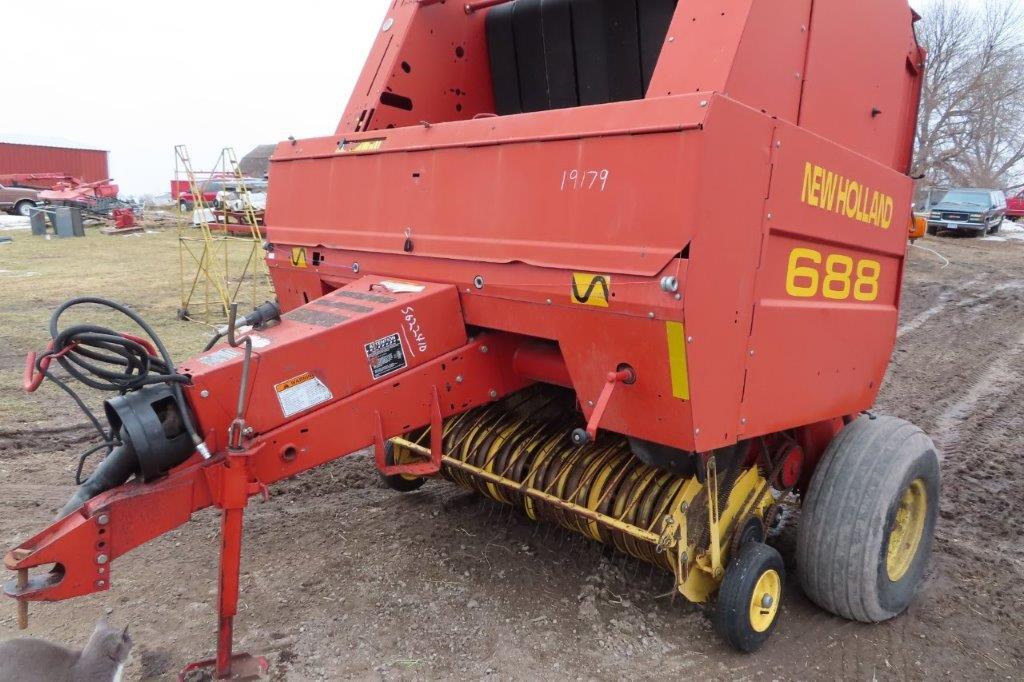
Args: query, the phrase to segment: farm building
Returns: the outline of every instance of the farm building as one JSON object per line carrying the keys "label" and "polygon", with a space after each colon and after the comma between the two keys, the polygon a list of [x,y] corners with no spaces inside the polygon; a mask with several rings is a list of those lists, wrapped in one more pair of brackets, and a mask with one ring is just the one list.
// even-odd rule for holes
{"label": "farm building", "polygon": [[82,179],[87,182],[109,179],[108,151],[90,148],[65,140],[8,135],[0,134],[0,174],[59,173]]}
{"label": "farm building", "polygon": [[268,144],[266,145],[259,145],[243,157],[240,162],[240,167],[243,173],[246,177],[257,178],[266,178],[269,173],[270,158],[276,148],[276,144]]}

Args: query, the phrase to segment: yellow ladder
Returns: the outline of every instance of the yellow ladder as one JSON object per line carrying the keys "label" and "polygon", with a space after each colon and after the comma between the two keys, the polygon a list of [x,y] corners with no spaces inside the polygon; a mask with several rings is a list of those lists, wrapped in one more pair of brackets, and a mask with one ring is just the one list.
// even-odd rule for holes
{"label": "yellow ladder", "polygon": [[227,147],[222,151],[227,165],[237,182],[238,193],[241,198],[246,222],[250,230],[251,243],[250,250],[244,269],[234,293],[236,297],[246,277],[252,269],[253,295],[253,308],[260,304],[259,295],[261,290],[266,291],[269,295],[272,290],[272,285],[263,247],[263,238],[250,191],[244,174],[241,169],[233,148]]}
{"label": "yellow ladder", "polygon": [[[176,145],[175,149],[176,163],[175,176],[179,176],[179,170],[184,173],[194,200],[193,220],[186,222],[184,216],[179,225],[179,255],[181,279],[181,307],[178,312],[179,318],[193,320],[192,306],[201,284],[204,295],[203,323],[212,324],[210,317],[214,308],[218,309],[219,316],[227,316],[233,297],[229,294],[227,278],[228,261],[225,237],[212,234],[208,218],[208,210],[204,196],[204,188],[199,182],[186,145]],[[194,274],[188,275],[186,271],[187,256],[192,258],[196,267]],[[192,236],[193,223],[198,223],[199,237]],[[223,269],[219,264],[223,257]]]}

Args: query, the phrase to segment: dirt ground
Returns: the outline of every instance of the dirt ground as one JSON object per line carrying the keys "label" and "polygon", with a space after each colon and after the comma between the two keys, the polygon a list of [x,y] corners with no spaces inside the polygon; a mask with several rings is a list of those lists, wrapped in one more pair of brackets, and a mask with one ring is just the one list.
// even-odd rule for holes
{"label": "dirt ground", "polygon": [[[929,238],[922,243],[952,260],[948,268],[932,254],[913,248],[908,268],[899,343],[877,410],[913,420],[931,434],[942,452],[943,495],[935,551],[925,584],[908,613],[877,627],[851,623],[826,614],[807,601],[793,577],[793,528],[776,540],[792,569],[780,626],[766,649],[756,656],[737,655],[723,646],[699,610],[671,597],[671,576],[555,528],[532,524],[518,514],[438,481],[404,497],[383,488],[364,455],[342,460],[275,488],[270,503],[252,505],[247,513],[241,608],[236,627],[237,648],[267,655],[274,679],[620,679],[624,678],[771,679],[1022,679],[1024,655],[1024,410],[1024,241]],[[33,605],[29,634],[79,646],[104,612],[116,624],[130,624],[136,644],[126,679],[171,679],[186,662],[211,655],[214,646],[218,516],[207,511],[185,526],[115,562],[112,591],[62,604]],[[11,394],[20,376],[24,353],[41,346],[47,311],[83,286],[44,287],[16,274],[26,269],[27,236],[0,251],[0,374],[5,401],[0,404],[0,543],[8,547],[45,525],[70,493],[74,458],[92,438],[71,406],[50,386],[28,402]],[[182,358],[195,351],[202,334],[173,320],[173,301],[139,306],[173,337],[172,350]],[[152,277],[106,279],[106,293],[138,303]],[[146,234],[138,241],[163,259],[175,259],[173,238]],[[16,636],[13,602],[0,614],[0,640]],[[56,265],[69,271],[84,266],[69,247],[63,246]],[[155,272],[158,257],[146,255],[137,271]]]}

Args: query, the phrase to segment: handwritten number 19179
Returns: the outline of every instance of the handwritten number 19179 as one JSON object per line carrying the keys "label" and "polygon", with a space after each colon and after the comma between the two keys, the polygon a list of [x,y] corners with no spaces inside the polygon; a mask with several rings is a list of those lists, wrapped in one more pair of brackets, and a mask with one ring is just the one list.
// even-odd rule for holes
{"label": "handwritten number 19179", "polygon": [[595,170],[586,170],[572,169],[563,172],[561,184],[561,191],[605,191],[610,175],[609,169]]}

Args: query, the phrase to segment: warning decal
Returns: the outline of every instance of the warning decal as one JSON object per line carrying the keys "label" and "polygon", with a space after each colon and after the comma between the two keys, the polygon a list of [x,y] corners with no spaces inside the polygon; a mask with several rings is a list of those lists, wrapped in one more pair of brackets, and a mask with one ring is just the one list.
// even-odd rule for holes
{"label": "warning decal", "polygon": [[225,348],[199,358],[200,363],[209,366],[215,366],[241,357],[242,352],[229,348]]}
{"label": "warning decal", "polygon": [[294,267],[299,268],[307,268],[308,264],[306,250],[305,248],[297,247],[291,249],[291,262]]}
{"label": "warning decal", "polygon": [[287,418],[333,399],[333,395],[326,385],[311,373],[308,372],[278,384],[274,387],[284,416]]}
{"label": "warning decal", "polygon": [[388,375],[407,367],[407,363],[399,334],[396,333],[364,345],[365,352],[371,371],[373,379],[378,380]]}
{"label": "warning decal", "polygon": [[609,307],[611,283],[611,276],[585,273],[573,273],[573,278],[571,286],[571,301],[576,304],[600,307]]}

